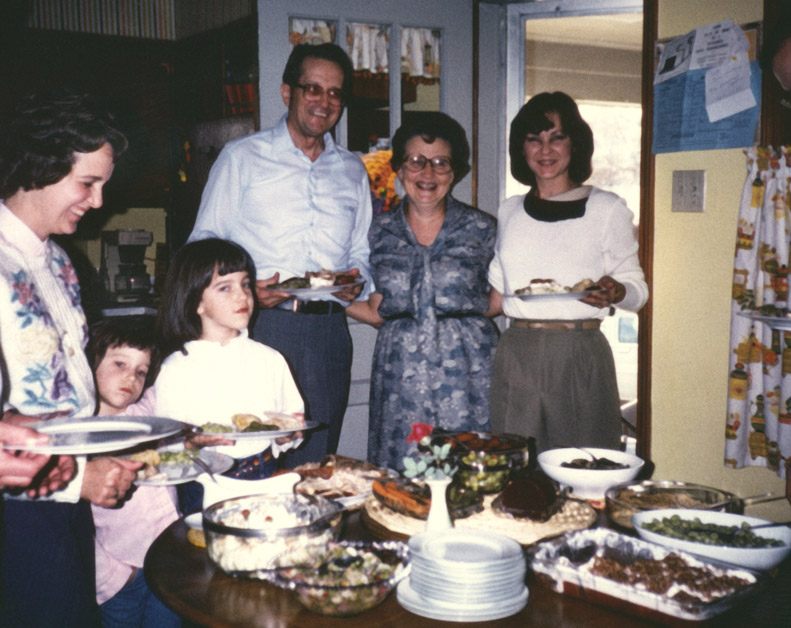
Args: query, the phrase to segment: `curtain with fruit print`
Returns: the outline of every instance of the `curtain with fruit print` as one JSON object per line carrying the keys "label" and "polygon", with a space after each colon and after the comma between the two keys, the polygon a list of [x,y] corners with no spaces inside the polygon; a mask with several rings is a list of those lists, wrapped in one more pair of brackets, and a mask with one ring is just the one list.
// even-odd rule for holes
{"label": "curtain with fruit print", "polygon": [[783,460],[791,455],[791,303],[788,290],[789,238],[791,231],[791,195],[788,190],[791,171],[788,149],[784,146],[779,153],[770,147],[754,146],[746,151],[748,176],[742,194],[737,230],[733,277],[728,396],[726,429],[725,464],[737,468],[748,466],[765,466],[785,476]]}

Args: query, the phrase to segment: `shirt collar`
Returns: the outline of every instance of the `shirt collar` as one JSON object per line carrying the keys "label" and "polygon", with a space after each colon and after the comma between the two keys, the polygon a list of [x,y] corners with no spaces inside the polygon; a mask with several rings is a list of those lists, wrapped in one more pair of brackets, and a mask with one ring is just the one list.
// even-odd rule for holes
{"label": "shirt collar", "polygon": [[185,348],[188,353],[193,352],[212,352],[231,349],[244,343],[249,336],[247,328],[239,330],[238,336],[230,340],[227,345],[221,345],[220,343],[198,339],[185,343]]}
{"label": "shirt collar", "polygon": [[[274,128],[273,147],[275,152],[294,151],[298,153],[303,154],[301,150],[297,148],[288,130],[287,123],[287,113],[282,116],[280,120]],[[336,145],[330,132],[326,132],[323,137],[324,143],[324,150],[321,154],[328,153],[332,153],[336,152]]]}
{"label": "shirt collar", "polygon": [[24,254],[28,256],[41,256],[45,255],[47,249],[46,245],[48,240],[43,241],[20,219],[6,206],[4,202],[0,201],[0,231],[8,242],[11,243]]}

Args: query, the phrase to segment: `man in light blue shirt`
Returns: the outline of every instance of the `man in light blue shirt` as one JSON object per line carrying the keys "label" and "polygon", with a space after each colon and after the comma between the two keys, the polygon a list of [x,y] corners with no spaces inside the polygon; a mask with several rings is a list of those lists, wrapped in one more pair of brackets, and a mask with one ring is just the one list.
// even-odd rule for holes
{"label": "man in light blue shirt", "polygon": [[[351,342],[342,303],[369,294],[371,283],[367,234],[372,215],[368,176],[360,159],[334,142],[330,132],[342,114],[344,103],[351,91],[352,65],[346,53],[333,43],[317,46],[299,45],[294,48],[284,70],[281,94],[288,111],[276,126],[226,144],[212,168],[190,240],[221,236],[245,247],[255,261],[257,276],[256,291],[260,308],[252,337],[280,351],[288,360],[306,404],[308,418],[328,426],[309,434],[303,447],[288,455],[286,467],[317,460],[337,449],[349,391],[351,360]],[[319,300],[297,301],[272,286],[281,280],[322,269],[352,272],[367,281]]]}

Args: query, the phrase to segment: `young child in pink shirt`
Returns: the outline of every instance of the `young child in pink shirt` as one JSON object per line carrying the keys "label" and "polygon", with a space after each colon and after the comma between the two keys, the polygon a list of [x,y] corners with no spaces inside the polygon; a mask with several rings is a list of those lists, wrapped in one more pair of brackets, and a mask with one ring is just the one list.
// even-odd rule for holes
{"label": "young child in pink shirt", "polygon": [[[178,518],[176,491],[173,487],[138,486],[120,506],[112,509],[92,506],[95,527],[96,589],[103,628],[137,627],[166,628],[181,628],[181,619],[165,606],[148,587],[143,576],[143,561],[148,548],[162,531]],[[159,355],[154,342],[154,323],[119,317],[101,321],[92,327],[88,355],[94,371],[99,401],[98,415],[153,416],[155,407],[154,389],[149,387],[155,379],[159,363]]]}

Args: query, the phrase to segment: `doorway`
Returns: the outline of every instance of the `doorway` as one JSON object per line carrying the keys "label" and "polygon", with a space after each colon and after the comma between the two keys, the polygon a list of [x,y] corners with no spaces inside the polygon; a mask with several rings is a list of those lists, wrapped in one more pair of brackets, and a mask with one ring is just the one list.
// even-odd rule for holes
{"label": "doorway", "polygon": [[[620,195],[633,212],[635,227],[639,226],[641,191],[641,136],[642,122],[643,2],[632,0],[563,0],[551,2],[534,2],[508,5],[507,97],[507,125],[525,101],[536,94],[547,91],[564,91],[577,101],[582,115],[592,128],[596,147],[593,158],[593,174],[587,182]],[[624,434],[631,437],[637,434],[639,324],[637,314],[616,310],[616,314],[603,320],[602,329],[613,350],[624,419]],[[510,165],[506,164],[505,197],[523,193],[528,189],[510,177]]]}

